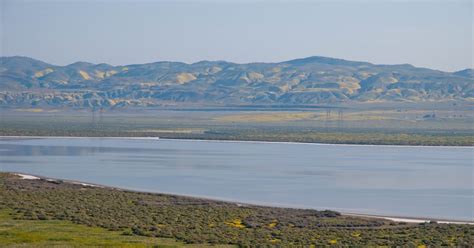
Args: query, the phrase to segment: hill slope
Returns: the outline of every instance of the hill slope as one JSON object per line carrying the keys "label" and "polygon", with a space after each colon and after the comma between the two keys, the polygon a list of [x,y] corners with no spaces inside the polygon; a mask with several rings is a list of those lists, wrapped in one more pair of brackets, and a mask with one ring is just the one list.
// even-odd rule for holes
{"label": "hill slope", "polygon": [[399,102],[447,101],[451,100],[474,101],[474,82],[471,69],[452,73],[416,67],[407,64],[399,65],[382,65],[316,56],[277,63],[259,63],[239,64],[222,61],[203,61],[191,64],[176,62],[161,62],[121,66],[78,62],[65,66],[55,66],[29,57],[0,57],[0,105],[12,107],[18,106],[122,107],[127,105],[144,106],[158,106],[164,104],[191,104],[214,105],[241,104],[281,104],[285,105],[306,104],[319,104],[345,102],[370,102],[374,101]]}

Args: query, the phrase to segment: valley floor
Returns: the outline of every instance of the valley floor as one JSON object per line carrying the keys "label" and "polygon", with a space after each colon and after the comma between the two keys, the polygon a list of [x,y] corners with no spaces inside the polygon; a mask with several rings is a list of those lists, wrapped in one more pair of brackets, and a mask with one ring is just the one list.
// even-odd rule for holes
{"label": "valley floor", "polygon": [[[44,110],[37,112],[31,112],[20,109],[0,110],[0,136],[40,136],[95,137],[154,137],[178,139],[224,140],[316,143],[345,144],[396,145],[453,146],[474,146],[474,132],[472,125],[474,118],[469,110],[450,111],[446,110],[399,110],[345,110],[344,114],[333,111],[320,110],[304,111],[300,110],[290,111],[212,111],[208,110],[184,111],[144,110],[99,113],[82,111],[54,110]],[[435,111],[437,114],[435,119],[431,117]]]}

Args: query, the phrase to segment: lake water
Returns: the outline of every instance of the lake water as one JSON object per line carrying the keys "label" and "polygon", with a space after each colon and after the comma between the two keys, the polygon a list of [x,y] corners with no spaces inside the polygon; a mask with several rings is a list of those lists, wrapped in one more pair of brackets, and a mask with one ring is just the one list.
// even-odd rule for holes
{"label": "lake water", "polygon": [[338,210],[344,212],[398,216],[474,220],[473,205],[474,196],[473,181],[473,163],[474,149],[466,147],[410,147],[306,144],[250,142],[238,142],[97,138],[72,138],[12,139],[2,138],[0,142],[0,170],[28,173],[50,177],[76,180],[142,191],[163,192],[269,205]]}

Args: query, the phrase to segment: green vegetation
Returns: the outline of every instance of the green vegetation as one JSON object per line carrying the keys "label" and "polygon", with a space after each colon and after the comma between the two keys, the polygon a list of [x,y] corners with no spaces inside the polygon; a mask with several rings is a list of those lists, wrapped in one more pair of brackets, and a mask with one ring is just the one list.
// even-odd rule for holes
{"label": "green vegetation", "polygon": [[337,120],[339,114],[333,114],[326,119],[326,110],[309,111],[305,112],[273,111],[252,112],[238,111],[233,112],[211,111],[160,111],[139,110],[128,112],[114,112],[94,113],[77,111],[71,112],[41,112],[37,113],[17,111],[4,112],[0,117],[0,135],[5,136],[95,136],[152,137],[188,139],[241,140],[322,143],[331,143],[405,145],[425,145],[474,146],[474,134],[471,123],[474,119],[469,111],[446,112],[438,111],[439,120],[423,119],[423,115],[432,111],[347,111],[344,121]]}
{"label": "green vegetation", "polygon": [[[135,192],[102,187],[93,187],[56,180],[23,180],[14,175],[3,173],[0,176],[0,207],[2,223],[0,227],[0,243],[22,243],[22,237],[34,235],[30,230],[36,225],[52,225],[45,228],[50,231],[38,237],[73,239],[77,243],[102,242],[94,239],[94,235],[85,235],[89,232],[109,232],[100,237],[115,237],[112,242],[154,242],[153,237],[170,239],[190,244],[232,244],[244,247],[253,246],[311,246],[392,246],[415,247],[424,245],[433,247],[446,246],[469,247],[473,242],[474,227],[469,225],[439,224],[435,223],[417,224],[398,223],[380,219],[343,216],[336,212],[251,206],[189,197]],[[64,225],[74,230],[82,230],[83,235],[71,236],[58,234],[59,225]],[[21,224],[28,222],[32,225]]]}
{"label": "green vegetation", "polygon": [[[423,134],[403,133],[387,133],[377,132],[373,133],[363,132],[323,132],[299,130],[295,131],[285,130],[285,128],[277,129],[257,129],[239,130],[225,130],[212,132],[212,131],[200,136],[180,135],[184,138],[209,139],[224,140],[241,140],[264,141],[287,142],[319,143],[340,144],[356,144],[379,145],[416,145],[437,146],[441,145],[448,146],[474,146],[474,136],[468,135]],[[172,135],[163,134],[159,137],[179,138],[178,134]]]}
{"label": "green vegetation", "polygon": [[357,133],[351,132],[350,133],[307,131],[301,130],[293,131],[282,128],[266,129],[262,128],[246,129],[215,129],[199,133],[183,132],[168,130],[150,132],[148,131],[114,131],[99,129],[89,129],[73,131],[46,129],[26,129],[15,128],[0,130],[0,136],[61,136],[84,137],[155,137],[175,139],[227,140],[246,141],[294,142],[311,143],[344,144],[385,145],[404,145],[445,146],[474,146],[474,135],[466,134],[454,134],[450,135],[442,134],[424,134],[402,133],[383,133],[379,132],[373,133],[361,132]]}
{"label": "green vegetation", "polygon": [[[193,247],[197,248],[204,247],[208,247],[211,245],[189,245],[169,239],[131,235],[123,235],[123,231],[110,231],[106,229],[98,227],[91,227],[61,220],[24,220],[16,218],[12,211],[1,210],[0,213],[0,241],[1,247],[26,247],[30,246],[39,247],[118,247],[153,247],[160,248],[183,247]],[[222,247],[220,246],[211,246],[214,247]],[[221,246],[224,247],[232,247],[230,246]]]}

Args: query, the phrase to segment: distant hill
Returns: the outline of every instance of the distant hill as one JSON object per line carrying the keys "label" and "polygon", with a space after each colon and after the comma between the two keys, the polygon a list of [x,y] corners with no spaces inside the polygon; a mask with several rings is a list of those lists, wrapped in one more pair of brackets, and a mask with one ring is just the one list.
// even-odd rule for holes
{"label": "distant hill", "polygon": [[471,80],[474,76],[474,69],[466,69],[452,73],[458,76],[467,77],[471,78]]}
{"label": "distant hill", "polygon": [[277,63],[257,63],[239,64],[222,61],[203,61],[191,64],[176,62],[160,62],[120,66],[82,62],[78,62],[65,66],[55,66],[29,57],[0,57],[0,106],[15,107],[19,106],[98,107],[157,106],[165,104],[225,105],[266,104],[270,105],[327,104],[343,102],[416,102],[457,100],[464,101],[474,101],[473,69],[468,69],[452,73],[416,67],[407,64],[397,65],[382,65],[316,56]]}

